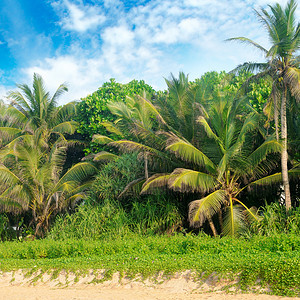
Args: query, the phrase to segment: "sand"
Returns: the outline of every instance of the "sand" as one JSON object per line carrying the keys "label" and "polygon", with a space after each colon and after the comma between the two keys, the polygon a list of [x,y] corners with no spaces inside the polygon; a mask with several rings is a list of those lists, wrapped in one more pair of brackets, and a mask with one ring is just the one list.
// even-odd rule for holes
{"label": "sand", "polygon": [[264,294],[245,294],[235,290],[235,286],[224,292],[224,286],[228,285],[228,282],[221,282],[212,278],[207,279],[205,282],[195,282],[192,278],[192,274],[188,271],[184,273],[176,274],[171,278],[157,277],[155,281],[147,279],[142,281],[141,278],[132,279],[124,278],[120,279],[119,274],[114,274],[112,279],[101,282],[95,283],[95,279],[103,279],[103,271],[96,272],[92,271],[84,276],[76,276],[73,274],[60,273],[55,279],[51,278],[51,274],[41,274],[38,272],[28,277],[24,277],[24,272],[20,271],[14,272],[0,273],[0,300],[55,300],[70,299],[74,300],[93,299],[98,299],[105,300],[112,299],[116,300],[127,299],[141,299],[190,300],[199,299],[203,300],[207,299],[216,300],[248,300],[255,299],[259,300],[300,299],[296,298],[273,296]]}

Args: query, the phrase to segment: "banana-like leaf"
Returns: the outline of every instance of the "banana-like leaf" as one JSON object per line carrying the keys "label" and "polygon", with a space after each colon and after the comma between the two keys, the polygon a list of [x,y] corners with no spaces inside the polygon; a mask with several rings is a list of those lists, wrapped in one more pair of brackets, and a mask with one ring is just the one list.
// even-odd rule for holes
{"label": "banana-like leaf", "polygon": [[218,182],[216,180],[214,176],[205,173],[192,170],[189,169],[177,168],[170,175],[168,182],[168,186],[175,191],[186,192],[206,192],[213,189],[217,186]]}
{"label": "banana-like leaf", "polygon": [[189,203],[189,217],[188,217],[190,225],[193,227],[199,227],[203,225],[207,218],[211,218],[215,213],[219,212],[223,204],[225,203],[226,199],[226,194],[224,190],[216,190],[205,197],[199,200],[196,200]]}

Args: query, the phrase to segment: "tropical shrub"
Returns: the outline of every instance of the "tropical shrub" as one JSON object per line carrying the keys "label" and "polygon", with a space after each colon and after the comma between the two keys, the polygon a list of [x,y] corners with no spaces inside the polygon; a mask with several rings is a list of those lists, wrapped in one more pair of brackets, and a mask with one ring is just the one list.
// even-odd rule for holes
{"label": "tropical shrub", "polygon": [[[117,83],[114,79],[110,79],[110,81],[105,83],[95,92],[82,99],[78,105],[78,114],[77,119],[80,124],[78,132],[84,135],[86,139],[90,140],[94,134],[107,134],[106,130],[102,123],[108,122],[112,122],[116,120],[116,116],[111,113],[107,105],[110,102],[124,102],[127,96],[131,97],[136,94],[139,94],[143,92],[149,93],[152,97],[155,93],[152,87],[147,84],[142,80],[133,80],[126,84]],[[86,153],[97,152],[100,148],[92,142],[85,149]]]}

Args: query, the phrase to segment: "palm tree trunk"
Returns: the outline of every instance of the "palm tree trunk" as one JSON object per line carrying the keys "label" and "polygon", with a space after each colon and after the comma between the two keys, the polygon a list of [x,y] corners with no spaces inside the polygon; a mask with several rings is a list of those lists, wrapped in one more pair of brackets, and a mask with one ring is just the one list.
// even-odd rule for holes
{"label": "palm tree trunk", "polygon": [[291,202],[290,189],[288,175],[288,162],[287,141],[287,120],[286,116],[287,94],[287,89],[285,84],[284,84],[282,97],[281,108],[281,135],[283,150],[282,148],[281,156],[282,176],[283,184],[285,195],[285,200],[286,210],[289,210],[291,207]]}
{"label": "palm tree trunk", "polygon": [[214,237],[217,237],[218,234],[215,227],[213,222],[210,216],[208,219],[208,221],[210,226],[213,233]]}
{"label": "palm tree trunk", "polygon": [[274,118],[275,126],[276,140],[279,141],[279,132],[278,111],[278,102],[277,95],[274,95],[273,100],[274,98]]}
{"label": "palm tree trunk", "polygon": [[147,181],[149,177],[148,166],[148,153],[146,152],[144,152],[144,162],[145,174],[145,178]]}

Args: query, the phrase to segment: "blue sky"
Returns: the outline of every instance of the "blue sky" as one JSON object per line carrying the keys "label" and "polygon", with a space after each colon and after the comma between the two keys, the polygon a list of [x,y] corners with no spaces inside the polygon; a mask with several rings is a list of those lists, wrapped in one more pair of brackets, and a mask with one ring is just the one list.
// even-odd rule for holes
{"label": "blue sky", "polygon": [[240,63],[247,61],[262,61],[263,58],[257,50],[239,44],[223,42],[229,37],[246,36],[268,47],[268,41],[263,27],[257,20],[253,10],[277,2],[284,6],[287,1],[259,0],[145,0],[130,1],[120,0],[0,0],[0,98],[4,99],[7,91],[14,89],[17,82],[31,84],[34,71],[38,73],[44,78],[47,87],[52,93],[63,82],[68,82],[69,90],[61,99],[61,103],[79,99],[91,93],[111,78],[124,83],[134,79],[143,79],[157,89],[165,89],[164,77],[168,77],[171,72],[176,75],[180,71],[188,73],[191,79],[197,78],[208,71],[230,70]]}

